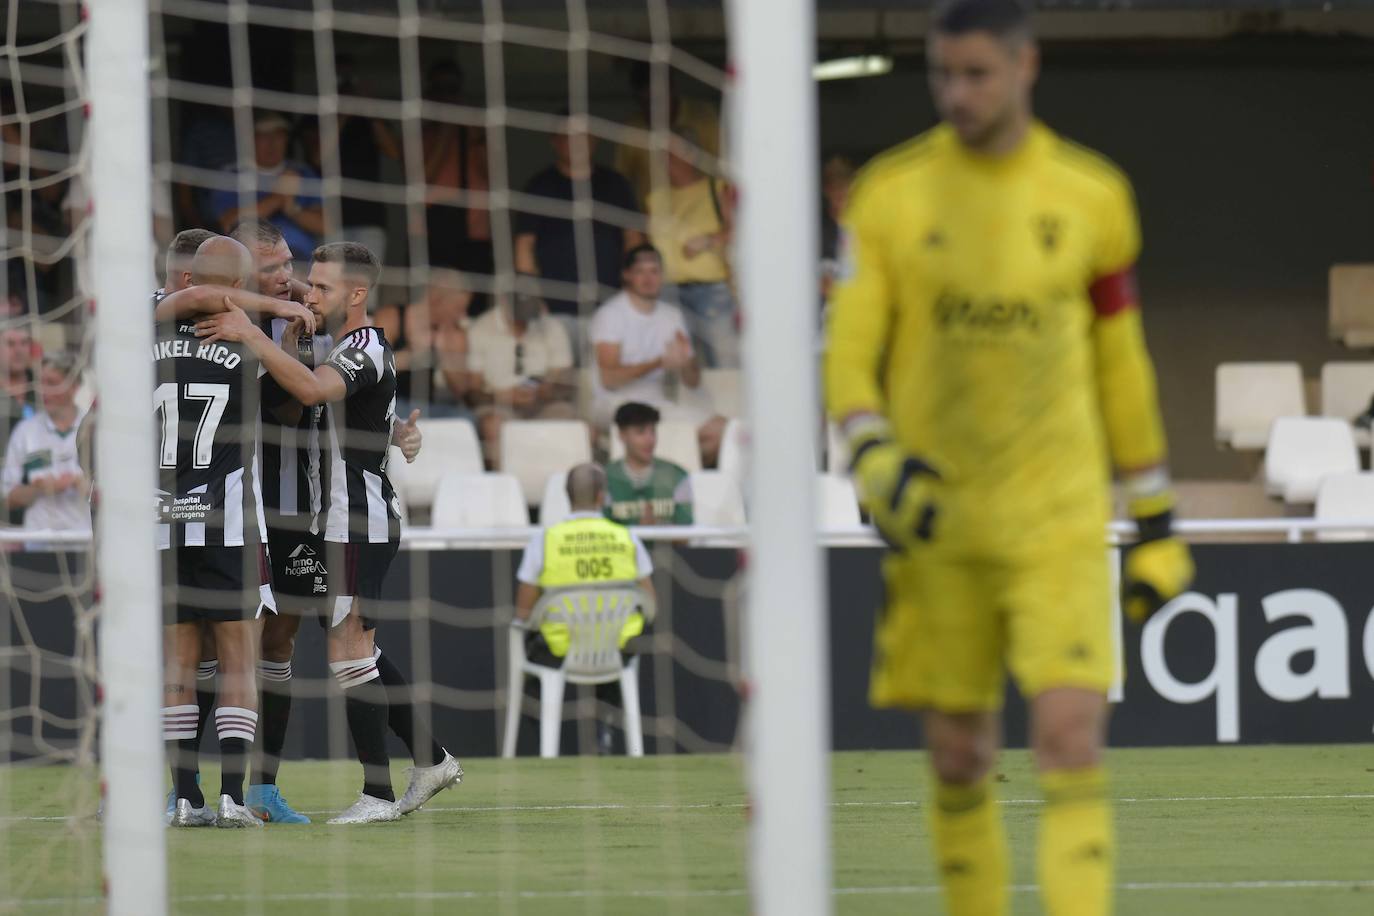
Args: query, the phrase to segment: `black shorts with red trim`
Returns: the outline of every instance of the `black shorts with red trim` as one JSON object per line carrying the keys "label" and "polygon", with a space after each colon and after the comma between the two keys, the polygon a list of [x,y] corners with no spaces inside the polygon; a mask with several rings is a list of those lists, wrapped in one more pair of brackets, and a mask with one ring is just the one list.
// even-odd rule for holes
{"label": "black shorts with red trim", "polygon": [[[334,571],[329,577],[330,592],[326,607],[320,614],[321,623],[327,627],[337,626],[352,612],[361,598],[365,610],[368,603],[381,598],[383,585],[387,572],[399,549],[399,540],[379,543],[326,543],[326,557],[329,568]],[[363,629],[375,629],[376,623],[362,612],[361,617]]]}
{"label": "black shorts with red trim", "polygon": [[[195,547],[175,546],[160,551],[163,615],[165,625],[200,621],[227,622],[255,619],[264,610],[276,610],[268,581],[269,573],[265,549],[260,544],[247,547]],[[245,588],[245,581],[254,582],[253,586]]]}

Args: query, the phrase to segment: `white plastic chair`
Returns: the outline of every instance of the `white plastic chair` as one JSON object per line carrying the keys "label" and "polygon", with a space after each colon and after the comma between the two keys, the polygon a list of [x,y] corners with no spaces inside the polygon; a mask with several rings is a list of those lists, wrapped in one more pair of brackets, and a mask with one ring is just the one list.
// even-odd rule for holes
{"label": "white plastic chair", "polygon": [[[700,447],[695,422],[679,420],[661,420],[657,426],[658,440],[655,453],[657,457],[677,464],[689,472],[700,470],[702,466]],[[625,447],[618,428],[612,425],[610,447],[610,459],[617,460],[625,456]]]}
{"label": "white plastic chair", "polygon": [[592,460],[588,426],[580,420],[507,420],[501,427],[499,450],[501,471],[516,477],[519,481],[527,503],[532,506],[538,504],[543,495],[549,475]]}
{"label": "white plastic chair", "polygon": [[1297,362],[1273,362],[1269,363],[1221,363],[1216,370],[1216,415],[1215,436],[1218,443],[1235,449],[1252,450],[1263,449],[1268,441],[1271,424],[1279,417],[1301,417],[1306,415],[1301,370]]}
{"label": "white plastic chair", "polygon": [[[1321,377],[1321,415],[1350,421],[1365,411],[1374,397],[1374,361],[1359,362],[1329,362],[1323,365]],[[1370,434],[1368,430],[1356,429],[1354,433],[1357,445],[1366,446],[1370,445]]]}
{"label": "white plastic chair", "polygon": [[569,648],[560,669],[530,663],[525,652],[526,628],[511,627],[508,642],[508,677],[506,717],[502,756],[515,756],[525,676],[537,677],[540,682],[540,757],[549,758],[559,757],[565,684],[592,685],[619,681],[622,697],[627,756],[643,757],[643,742],[638,683],[638,656],[624,662],[619,647],[619,635],[627,618],[638,608],[648,622],[653,619],[653,606],[636,586],[626,585],[577,587],[549,591],[540,598],[530,618],[530,632],[546,621],[564,622],[569,628]]}
{"label": "white plastic chair", "polygon": [[539,522],[541,526],[547,527],[565,520],[571,513],[571,506],[566,487],[567,471],[559,471],[549,475],[540,504]]}
{"label": "white plastic chair", "polygon": [[729,418],[744,417],[742,378],[741,369],[703,369],[701,386],[708,394],[712,408],[716,414]]}
{"label": "white plastic chair", "polygon": [[1374,264],[1335,264],[1329,270],[1329,295],[1328,310],[1330,335],[1348,347],[1368,347],[1374,345]]}
{"label": "white plastic chair", "polygon": [[436,489],[442,477],[447,473],[481,474],[484,470],[480,445],[473,423],[460,419],[422,419],[416,422],[422,436],[422,448],[414,463],[408,464],[396,452],[388,465],[389,476],[402,499],[408,506],[428,507],[432,505],[436,497]]}
{"label": "white plastic chair", "polygon": [[849,464],[850,458],[848,446],[838,424],[829,420],[826,424],[826,467],[827,473],[844,477],[849,476]]}
{"label": "white plastic chair", "polygon": [[[1332,474],[1323,477],[1318,487],[1314,515],[1319,520],[1337,520],[1346,519],[1368,521],[1374,518],[1374,473],[1357,471]],[[1318,530],[1316,534],[1317,541],[1362,541],[1374,538],[1374,529],[1364,528]]]}
{"label": "white plastic chair", "polygon": [[835,529],[856,528],[862,525],[856,489],[852,481],[848,478],[826,473],[817,475],[817,491],[816,489],[818,527],[824,530]]}
{"label": "white plastic chair", "polygon": [[693,520],[696,525],[715,527],[739,527],[747,523],[744,502],[738,481],[734,476],[723,471],[698,471],[690,474],[693,502]]}
{"label": "white plastic chair", "polygon": [[467,473],[449,472],[442,476],[435,492],[430,523],[437,528],[524,528],[529,526],[529,517],[519,482],[511,475],[499,473]]}
{"label": "white plastic chair", "polygon": [[1359,457],[1349,422],[1333,418],[1313,417],[1282,417],[1274,421],[1265,456],[1266,487],[1272,495],[1281,496],[1287,503],[1311,503],[1315,500],[1319,483],[1328,474],[1359,471]]}

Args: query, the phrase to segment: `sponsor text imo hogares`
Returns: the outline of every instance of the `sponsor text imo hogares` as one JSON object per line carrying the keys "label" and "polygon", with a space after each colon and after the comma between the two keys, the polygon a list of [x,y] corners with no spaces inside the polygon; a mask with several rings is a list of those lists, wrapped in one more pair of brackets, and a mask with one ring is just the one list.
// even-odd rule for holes
{"label": "sponsor text imo hogares", "polygon": [[1139,700],[1140,680],[1169,704],[1214,704],[1215,740],[1226,743],[1248,740],[1345,740],[1368,739],[1374,726],[1374,577],[1368,576],[1370,545],[1308,544],[1304,545],[1209,545],[1196,548],[1199,576],[1193,590],[1170,602],[1139,631],[1139,669],[1125,684],[1125,705]]}

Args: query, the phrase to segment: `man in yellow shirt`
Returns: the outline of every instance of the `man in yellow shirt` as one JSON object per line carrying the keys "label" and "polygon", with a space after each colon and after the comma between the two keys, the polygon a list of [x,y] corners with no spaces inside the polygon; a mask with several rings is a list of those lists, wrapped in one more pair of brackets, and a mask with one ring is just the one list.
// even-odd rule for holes
{"label": "man in yellow shirt", "polygon": [[1097,916],[1111,912],[1114,841],[1101,758],[1113,666],[1104,526],[1110,515],[1110,470],[1115,464],[1142,536],[1126,560],[1123,576],[1128,614],[1139,621],[1187,587],[1193,571],[1186,545],[1171,535],[1172,497],[1152,367],[1144,343],[1133,274],[1141,243],[1131,189],[1124,175],[1103,158],[1059,137],[1030,114],[1039,54],[1019,0],[949,0],[934,10],[928,49],[931,87],[944,124],[870,163],[856,185],[846,214],[843,265],[830,312],[825,372],[828,408],[850,439],[853,474],[875,522],[894,549],[883,565],[889,601],[877,627],[870,695],[874,705],[920,711],[934,773],[931,831],[948,908],[956,916],[1008,912],[1006,839],[990,786],[1007,669],[1031,707],[1031,745],[1045,795],[1038,850],[1040,889],[1050,916]]}

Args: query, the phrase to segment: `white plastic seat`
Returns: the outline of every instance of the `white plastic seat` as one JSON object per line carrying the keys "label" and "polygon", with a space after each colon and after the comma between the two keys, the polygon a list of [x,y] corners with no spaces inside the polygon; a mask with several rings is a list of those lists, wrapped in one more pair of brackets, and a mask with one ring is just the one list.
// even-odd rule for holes
{"label": "white plastic seat", "polygon": [[743,480],[747,473],[747,445],[748,431],[745,423],[737,419],[730,419],[723,430],[717,462],[717,467],[719,471],[733,475],[738,480]]}
{"label": "white plastic seat", "polygon": [[529,526],[529,517],[519,482],[513,476],[502,473],[470,473],[450,472],[443,475],[435,492],[430,523],[437,528],[525,528]]}
{"label": "white plastic seat", "polygon": [[469,421],[460,419],[426,419],[422,417],[416,422],[422,436],[422,447],[414,463],[407,464],[398,452],[393,452],[388,467],[389,476],[402,499],[408,506],[428,507],[433,504],[440,479],[447,473],[481,474],[484,470],[480,445],[475,428]]}
{"label": "white plastic seat", "polygon": [[[689,472],[700,470],[702,466],[701,454],[696,425],[690,421],[664,419],[657,424],[658,440],[655,455],[662,459],[673,462]],[[613,425],[611,431],[610,458],[615,461],[625,456],[625,447],[618,428]]]}
{"label": "white plastic seat", "polygon": [[715,527],[739,527],[746,523],[745,507],[738,480],[732,475],[723,471],[698,471],[690,474],[693,502],[693,520],[696,525]]}
{"label": "white plastic seat", "polygon": [[653,619],[653,608],[639,588],[627,585],[566,588],[544,593],[530,618],[531,630],[552,619],[569,625],[569,646],[562,667],[554,668],[530,663],[525,652],[526,629],[511,627],[508,642],[508,677],[506,718],[502,754],[506,758],[515,756],[525,677],[532,676],[540,680],[540,757],[551,758],[559,756],[565,684],[592,685],[618,681],[622,696],[627,755],[634,758],[644,756],[638,685],[638,656],[624,662],[619,647],[619,635],[627,618],[639,608],[648,622]]}
{"label": "white plastic seat", "polygon": [[1274,421],[1265,456],[1265,478],[1268,491],[1290,503],[1311,503],[1315,500],[1319,483],[1325,475],[1359,471],[1359,457],[1349,422],[1333,418],[1310,417],[1282,417]]}
{"label": "white plastic seat", "polygon": [[539,522],[541,526],[547,527],[562,521],[571,513],[571,506],[566,487],[567,470],[550,474],[546,482],[540,505]]}
{"label": "white plastic seat", "polygon": [[818,527],[823,530],[856,528],[862,525],[856,489],[852,481],[848,478],[825,473],[817,475],[817,487],[816,491]]}
{"label": "white plastic seat", "polygon": [[826,469],[829,474],[847,477],[849,473],[849,449],[838,424],[833,421],[827,421],[826,426],[827,439],[826,444]]}
{"label": "white plastic seat", "polygon": [[501,471],[517,477],[529,506],[537,505],[542,498],[549,475],[592,460],[588,426],[580,420],[507,420],[501,427],[499,450]]}
{"label": "white plastic seat", "polygon": [[1297,362],[1274,362],[1270,363],[1221,363],[1216,370],[1216,417],[1215,434],[1217,442],[1235,449],[1256,450],[1263,449],[1268,441],[1271,424],[1279,417],[1301,417],[1306,414],[1301,370]]}
{"label": "white plastic seat", "polygon": [[[1374,473],[1357,471],[1332,474],[1323,477],[1318,487],[1314,515],[1319,520],[1338,520],[1345,519],[1367,521],[1374,519]],[[1364,528],[1318,530],[1315,538],[1320,541],[1357,541],[1374,539],[1374,529]]]}
{"label": "white plastic seat", "polygon": [[[1358,362],[1329,362],[1323,365],[1321,377],[1321,415],[1350,421],[1365,411],[1374,397],[1374,361]],[[1366,446],[1370,444],[1369,430],[1357,429],[1354,432],[1357,445]]]}
{"label": "white plastic seat", "polygon": [[712,408],[717,415],[729,418],[745,417],[741,369],[703,369],[701,386],[709,396]]}
{"label": "white plastic seat", "polygon": [[1374,347],[1374,264],[1335,264],[1329,270],[1328,324],[1331,337],[1340,340],[1346,347]]}

